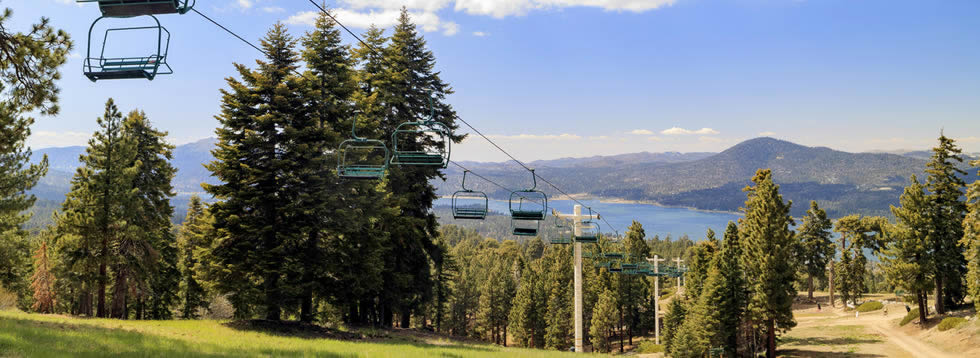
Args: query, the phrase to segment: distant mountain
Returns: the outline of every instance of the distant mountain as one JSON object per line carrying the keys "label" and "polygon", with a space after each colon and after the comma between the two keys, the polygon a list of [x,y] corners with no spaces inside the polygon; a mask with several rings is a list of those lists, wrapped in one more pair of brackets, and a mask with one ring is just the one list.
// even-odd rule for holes
{"label": "distant mountain", "polygon": [[[895,204],[909,177],[914,174],[922,176],[926,160],[901,155],[878,153],[850,153],[822,147],[808,147],[777,139],[765,137],[742,142],[720,153],[695,160],[672,163],[640,163],[628,162],[602,167],[577,166],[537,167],[536,172],[569,193],[587,197],[644,201],[702,209],[734,211],[743,205],[746,196],[742,191],[758,168],[772,168],[775,179],[782,187],[784,198],[795,201],[793,215],[802,215],[809,200],[819,200],[835,217],[852,213],[888,215],[888,206]],[[509,188],[522,188],[530,185],[530,177],[514,165],[495,163],[484,165],[472,163],[469,168]],[[449,170],[446,182],[435,182],[443,195],[458,189],[460,170]],[[495,198],[505,198],[509,193],[505,190],[484,182],[475,181],[471,184]],[[555,198],[559,193],[540,181],[538,187]],[[968,181],[977,180],[973,169]]]}
{"label": "distant mountain", "polygon": [[[743,205],[746,196],[742,191],[758,168],[771,168],[785,198],[794,201],[793,215],[802,215],[809,200],[818,200],[834,217],[853,213],[889,215],[888,206],[897,204],[897,199],[910,176],[916,174],[924,181],[925,160],[921,154],[851,153],[820,147],[808,147],[781,140],[766,137],[748,140],[719,153],[639,153],[583,158],[566,158],[531,162],[537,173],[570,194],[580,197],[631,200],[711,210],[736,211]],[[200,183],[216,181],[202,165],[213,160],[211,153],[217,139],[209,138],[175,147],[173,163],[178,170],[174,183],[178,196],[173,203],[181,209],[191,194],[203,194]],[[37,160],[47,153],[51,167],[48,174],[32,191],[41,199],[60,203],[69,189],[71,178],[78,164],[77,157],[85,151],[83,147],[37,149],[32,159]],[[466,186],[487,192],[492,198],[507,199],[511,190],[532,186],[527,172],[512,162],[483,163],[479,162],[459,162],[465,166],[505,187],[501,188],[472,176]],[[450,195],[459,188],[462,172],[457,166],[451,166],[444,171],[447,180],[436,179],[432,183],[441,195]],[[554,198],[562,198],[548,183],[539,180],[538,187]],[[967,183],[976,180],[976,169],[968,169]]]}

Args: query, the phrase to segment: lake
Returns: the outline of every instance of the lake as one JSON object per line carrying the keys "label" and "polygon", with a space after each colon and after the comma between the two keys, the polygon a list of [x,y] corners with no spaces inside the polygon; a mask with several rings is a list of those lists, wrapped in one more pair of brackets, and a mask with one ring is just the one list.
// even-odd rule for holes
{"label": "lake", "polygon": [[[703,239],[707,229],[712,228],[720,240],[728,222],[737,220],[741,215],[729,213],[699,211],[685,208],[665,207],[647,204],[619,203],[601,202],[597,200],[582,200],[582,203],[601,213],[603,218],[611,224],[614,228],[608,228],[605,222],[600,221],[602,232],[612,232],[617,229],[623,235],[633,220],[640,222],[643,226],[648,238],[658,235],[662,238],[669,234],[675,239],[685,234],[693,240]],[[549,200],[549,216],[551,207],[565,214],[571,214],[576,202],[569,200]],[[508,202],[501,200],[490,200],[489,205],[490,210],[502,213],[508,212]],[[446,197],[435,200],[435,206],[450,206],[452,201]]]}

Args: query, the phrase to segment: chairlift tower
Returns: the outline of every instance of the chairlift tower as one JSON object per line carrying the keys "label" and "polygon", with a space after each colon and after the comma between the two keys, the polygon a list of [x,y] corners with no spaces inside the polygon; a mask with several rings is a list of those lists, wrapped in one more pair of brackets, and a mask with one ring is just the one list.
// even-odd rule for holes
{"label": "chairlift tower", "polygon": [[[575,352],[580,353],[584,352],[583,311],[582,270],[582,242],[576,241],[574,244],[574,314]],[[575,204],[572,215],[559,214],[555,209],[552,214],[563,219],[570,219],[573,223],[574,237],[578,237],[583,236],[583,229],[587,221],[594,219],[599,219],[599,215],[590,213],[585,215],[582,214],[582,205]]]}
{"label": "chairlift tower", "polygon": [[655,336],[656,344],[660,345],[660,325],[659,286],[660,277],[659,266],[659,262],[667,260],[662,258],[655,254],[653,258],[647,258],[647,261],[652,262],[654,267],[654,278],[655,286],[654,295],[655,327]]}
{"label": "chairlift tower", "polygon": [[[674,258],[676,259],[671,260],[676,263],[677,270],[681,272],[681,263],[685,261],[679,257]],[[677,278],[677,289],[676,293],[679,295],[680,294],[681,282],[683,275],[678,275]]]}

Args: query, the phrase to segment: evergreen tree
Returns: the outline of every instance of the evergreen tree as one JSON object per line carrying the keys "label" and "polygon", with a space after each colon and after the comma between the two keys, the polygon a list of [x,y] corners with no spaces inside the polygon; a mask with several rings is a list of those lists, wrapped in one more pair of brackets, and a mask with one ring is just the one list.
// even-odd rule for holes
{"label": "evergreen tree", "polygon": [[39,23],[32,25],[30,33],[11,32],[8,28],[13,11],[6,7],[0,17],[0,284],[14,292],[23,292],[30,264],[27,260],[31,255],[27,240],[27,233],[21,227],[31,217],[27,210],[34,205],[35,196],[27,194],[47,172],[48,164],[46,156],[36,164],[30,164],[31,150],[26,145],[34,119],[23,114],[34,112],[44,115],[54,115],[58,113],[58,89],[54,82],[60,78],[59,67],[65,63],[72,48],[72,43],[65,31],[52,29],[47,18],[41,18]]}
{"label": "evergreen tree", "polygon": [[816,201],[811,201],[810,208],[802,219],[802,223],[797,230],[797,236],[800,242],[797,260],[800,262],[803,273],[807,275],[807,291],[809,299],[813,300],[814,279],[825,279],[826,267],[833,258],[835,253],[835,247],[831,238],[833,225],[824,210],[820,209]]}
{"label": "evergreen tree", "polygon": [[41,242],[33,257],[34,259],[34,273],[31,278],[31,286],[34,302],[31,308],[34,312],[43,313],[53,313],[55,307],[56,301],[54,293],[55,278],[52,273],[49,258],[47,240]]}
{"label": "evergreen tree", "polygon": [[716,256],[718,263],[718,273],[709,278],[708,286],[710,301],[718,316],[715,332],[717,343],[724,346],[727,351],[733,354],[737,353],[737,333],[747,305],[747,290],[743,267],[739,259],[743,256],[742,241],[739,236],[738,229],[734,222],[729,222],[724,235],[724,240],[721,251]]}
{"label": "evergreen tree", "polygon": [[154,129],[144,113],[140,111],[132,111],[123,122],[123,133],[134,145],[135,154],[133,158],[132,198],[123,204],[127,219],[129,234],[122,236],[115,249],[116,262],[114,266],[115,273],[113,303],[113,317],[128,318],[127,297],[130,286],[127,281],[136,283],[136,287],[146,294],[137,296],[139,309],[145,299],[146,315],[141,311],[136,312],[139,318],[168,319],[172,317],[172,309],[176,303],[179,283],[176,242],[171,225],[171,219],[174,210],[169,201],[175,194],[171,183],[177,170],[170,164],[174,147],[166,141],[167,133]]}
{"label": "evergreen tree", "polygon": [[[965,249],[965,257],[968,262],[968,272],[965,280],[968,286],[968,293],[972,297],[978,312],[980,312],[980,275],[980,181],[976,181],[971,184],[967,193],[969,208],[968,214],[963,222],[964,232],[964,236],[960,243]],[[980,159],[969,163],[973,166],[980,167]]]}
{"label": "evergreen tree", "polygon": [[564,350],[573,344],[572,337],[573,323],[572,316],[573,312],[572,271],[568,269],[571,265],[571,255],[568,248],[552,246],[549,250],[548,255],[549,266],[547,270],[548,274],[547,303],[545,346],[552,349]]}
{"label": "evergreen tree", "polygon": [[887,225],[887,220],[881,217],[862,217],[858,215],[851,215],[838,219],[834,228],[840,235],[840,242],[841,262],[837,265],[834,275],[835,286],[839,289],[844,304],[850,301],[856,304],[862,293],[866,292],[865,281],[867,259],[864,253],[865,248],[879,253],[884,243],[884,229]]}
{"label": "evergreen tree", "polygon": [[212,230],[213,218],[204,204],[197,195],[192,195],[190,200],[186,217],[177,234],[177,244],[179,252],[178,268],[180,272],[179,294],[180,302],[180,317],[186,319],[199,318],[198,312],[203,309],[207,309],[209,305],[209,293],[195,275],[195,267],[199,264],[201,251],[210,249],[213,234]]}
{"label": "evergreen tree", "polygon": [[665,350],[668,354],[672,354],[674,351],[674,347],[678,340],[678,332],[683,324],[684,323],[687,312],[679,297],[675,296],[673,297],[664,318],[664,330],[663,339]]}
{"label": "evergreen tree", "polygon": [[792,312],[792,304],[797,292],[793,286],[796,271],[792,265],[796,248],[792,232],[789,228],[793,221],[789,214],[791,202],[784,202],[779,192],[779,186],[773,183],[771,169],[760,169],[752,179],[754,186],[746,187],[747,197],[745,204],[745,216],[741,221],[739,236],[745,243],[742,263],[746,273],[747,283],[750,292],[747,317],[758,325],[762,325],[767,335],[767,357],[775,357],[777,331],[785,332],[796,325]]}
{"label": "evergreen tree", "polygon": [[300,116],[309,115],[303,108],[302,84],[292,72],[297,68],[298,57],[294,50],[295,40],[287,33],[284,25],[276,24],[261,42],[267,61],[259,61],[259,70],[251,70],[242,65],[235,65],[243,81],[227,78],[230,90],[222,90],[222,113],[216,117],[221,125],[217,130],[218,144],[212,152],[216,160],[205,166],[222,184],[204,184],[204,189],[219,200],[211,206],[218,238],[213,249],[216,287],[221,293],[229,293],[238,317],[249,317],[253,306],[261,302],[265,319],[280,320],[285,303],[300,295],[287,281],[288,276],[295,273],[295,265],[288,265],[282,257],[295,253],[304,227],[298,221],[305,217],[296,212],[302,209],[287,200],[296,196],[295,177],[298,163],[285,157],[292,124]]}
{"label": "evergreen tree", "polygon": [[919,311],[920,322],[926,322],[927,304],[925,297],[933,288],[934,281],[932,271],[935,266],[931,261],[934,257],[930,247],[929,217],[928,216],[930,204],[923,187],[913,175],[900,198],[900,207],[891,206],[891,211],[896,219],[896,224],[888,228],[889,243],[879,256],[881,260],[887,280],[893,285],[914,294]]}
{"label": "evergreen tree", "polygon": [[707,279],[711,261],[718,250],[718,242],[713,231],[709,228],[705,240],[698,243],[691,249],[687,262],[689,263],[688,270],[684,277],[685,295],[693,302],[697,302],[698,298]]}
{"label": "evergreen tree", "polygon": [[79,239],[71,243],[73,247],[62,250],[67,267],[72,271],[80,273],[81,286],[77,288],[79,313],[91,314],[91,295],[94,291],[96,298],[96,317],[108,317],[105,294],[110,281],[109,263],[117,263],[113,249],[128,241],[137,229],[129,227],[130,214],[125,204],[134,201],[133,181],[137,168],[135,161],[135,142],[122,132],[122,117],[111,98],[105,105],[105,114],[98,119],[99,130],[94,133],[84,154],[80,158],[81,163],[72,180],[71,190],[62,206],[62,213],[58,219],[58,229],[61,234],[74,236]]}
{"label": "evergreen tree", "polygon": [[539,329],[544,325],[538,323],[543,321],[542,316],[543,312],[539,310],[540,306],[537,301],[538,297],[536,292],[539,287],[539,273],[536,264],[531,264],[521,277],[520,283],[513,301],[513,306],[509,313],[509,322],[510,332],[514,339],[520,346],[527,347],[534,347],[542,343],[536,341],[535,337],[540,335]]}
{"label": "evergreen tree", "polygon": [[591,326],[589,331],[595,350],[605,353],[610,351],[611,345],[609,341],[609,337],[616,325],[615,317],[620,316],[616,304],[616,298],[611,290],[604,290],[599,297],[598,302],[595,306],[591,321]]}
{"label": "evergreen tree", "polygon": [[[618,281],[618,289],[617,296],[619,303],[618,310],[623,319],[620,325],[626,327],[630,345],[632,345],[634,333],[641,324],[640,306],[649,295],[645,277],[638,275],[617,275]],[[645,232],[640,222],[634,221],[629,227],[623,242],[625,253],[631,262],[645,262],[649,254],[649,248],[645,241]]]}
{"label": "evergreen tree", "polygon": [[937,294],[935,305],[937,313],[942,314],[946,313],[946,306],[961,303],[965,294],[962,279],[966,272],[966,261],[962,249],[958,244],[964,235],[963,222],[966,211],[966,203],[960,200],[965,183],[961,177],[967,173],[957,167],[957,163],[962,163],[961,149],[956,146],[953,139],[940,135],[938,147],[933,148],[933,154],[927,165],[927,176],[926,187],[930,192],[929,199],[931,206],[929,213],[931,224],[931,245],[936,259],[932,261],[935,266],[934,275]]}
{"label": "evergreen tree", "polygon": [[[400,326],[407,327],[410,322],[411,313],[430,299],[432,283],[430,266],[442,256],[434,242],[437,232],[437,221],[431,209],[436,196],[431,180],[441,176],[437,167],[400,167],[389,167],[386,184],[393,200],[399,204],[400,211],[395,216],[384,219],[385,230],[392,235],[388,249],[400,253],[385,261],[383,290],[380,300],[384,325],[390,325],[393,313],[400,313]],[[455,129],[455,112],[443,99],[453,92],[434,69],[436,57],[427,49],[425,40],[411,21],[407,9],[403,8],[390,41],[383,51],[383,66],[372,63],[375,59],[369,58],[363,70],[371,72],[380,70],[382,74],[372,91],[357,97],[372,102],[375,111],[384,117],[380,127],[383,138],[392,138],[396,127],[402,123],[428,119],[431,112],[433,119]],[[449,146],[429,136],[415,136],[399,139],[399,150],[416,150],[426,147]],[[463,136],[453,136],[450,140],[460,142]]]}

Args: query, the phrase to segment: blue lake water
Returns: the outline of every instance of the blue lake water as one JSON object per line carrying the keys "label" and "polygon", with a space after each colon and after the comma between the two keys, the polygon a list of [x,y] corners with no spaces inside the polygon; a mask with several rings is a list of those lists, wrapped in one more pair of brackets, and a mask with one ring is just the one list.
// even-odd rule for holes
{"label": "blue lake water", "polygon": [[[675,208],[644,204],[614,203],[606,203],[595,200],[582,200],[582,203],[601,213],[603,218],[614,227],[609,229],[605,223],[600,221],[602,232],[612,232],[617,229],[623,235],[633,220],[640,222],[643,226],[648,238],[658,235],[662,238],[669,234],[675,239],[685,234],[693,240],[698,240],[703,238],[707,229],[711,228],[718,234],[719,240],[729,221],[736,221],[741,215],[730,213],[708,212],[682,208]],[[551,207],[563,213],[572,213],[575,202],[568,200],[549,200],[549,216]],[[509,212],[508,201],[492,200],[488,203],[490,210],[502,213]],[[451,200],[447,198],[439,198],[434,204],[438,206],[451,206]]]}

